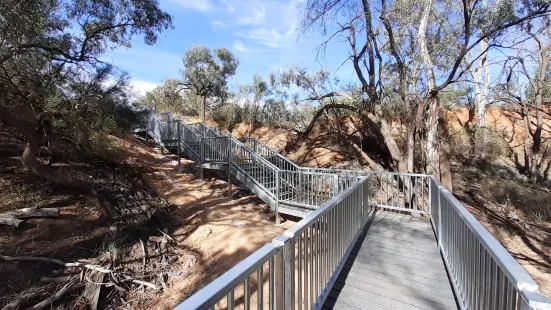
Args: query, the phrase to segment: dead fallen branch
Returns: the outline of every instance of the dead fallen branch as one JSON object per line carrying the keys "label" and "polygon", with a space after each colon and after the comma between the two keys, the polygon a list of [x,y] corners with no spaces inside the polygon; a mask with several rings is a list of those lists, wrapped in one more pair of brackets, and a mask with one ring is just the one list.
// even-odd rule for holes
{"label": "dead fallen branch", "polygon": [[85,284],[83,283],[69,283],[62,288],[53,295],[50,297],[40,302],[33,306],[28,308],[28,310],[40,310],[50,306],[54,303],[62,298],[67,294],[81,288],[85,286]]}
{"label": "dead fallen branch", "polygon": [[112,271],[97,265],[83,263],[77,262],[67,263],[57,259],[53,259],[45,257],[21,256],[0,256],[0,258],[6,261],[36,261],[55,264],[60,265],[66,267],[77,267],[89,269],[104,273],[111,273]]}
{"label": "dead fallen branch", "polygon": [[150,288],[155,290],[159,290],[162,288],[152,283],[140,280],[134,279],[129,279],[131,282],[137,284],[149,287]]}
{"label": "dead fallen branch", "polygon": [[0,213],[0,224],[12,226],[17,227],[26,219],[33,218],[54,218],[59,217],[59,208],[39,208],[33,207],[31,208],[25,208],[2,213]]}
{"label": "dead fallen branch", "polygon": [[[70,268],[81,268],[81,276],[68,275],[51,278],[45,277],[41,279],[42,282],[63,285],[56,293],[41,302],[36,304],[28,309],[40,310],[50,306],[54,303],[59,301],[68,294],[78,289],[84,288],[81,298],[83,297],[91,310],[97,309],[101,290],[102,287],[113,287],[120,292],[126,292],[123,283],[129,283],[157,291],[163,289],[164,285],[162,287],[150,282],[137,279],[125,273],[124,268],[118,269],[109,269],[98,265],[81,262],[64,262],[58,259],[54,259],[45,257],[21,256],[8,256],[2,255],[0,260],[21,262],[19,261],[50,263]],[[11,303],[12,308],[19,308],[30,300],[36,298],[36,294],[32,296],[22,296],[17,300]],[[144,275],[144,270],[141,278],[149,278],[154,277],[157,275],[148,276]]]}

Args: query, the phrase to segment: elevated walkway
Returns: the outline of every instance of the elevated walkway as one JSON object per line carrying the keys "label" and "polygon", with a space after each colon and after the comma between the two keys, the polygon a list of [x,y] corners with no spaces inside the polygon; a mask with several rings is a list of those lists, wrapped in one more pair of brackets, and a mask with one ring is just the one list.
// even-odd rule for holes
{"label": "elevated walkway", "polygon": [[202,123],[187,125],[166,115],[161,118],[151,113],[143,130],[161,146],[172,148],[196,162],[200,168],[226,169],[277,212],[303,217],[301,221],[244,260],[176,307],[180,310],[203,309],[276,309],[280,310],[325,309],[410,309],[551,310],[551,299],[539,293],[539,286],[518,263],[469,212],[434,177],[418,174],[341,170],[300,167],[259,141],[249,138],[240,140],[220,134]]}
{"label": "elevated walkway", "polygon": [[429,220],[425,218],[415,217],[410,215],[372,209],[368,217],[368,221],[364,228],[364,235],[360,236],[354,245],[324,304],[322,309],[355,309],[378,310],[394,309],[413,310],[420,309],[435,310],[458,309],[450,282]]}

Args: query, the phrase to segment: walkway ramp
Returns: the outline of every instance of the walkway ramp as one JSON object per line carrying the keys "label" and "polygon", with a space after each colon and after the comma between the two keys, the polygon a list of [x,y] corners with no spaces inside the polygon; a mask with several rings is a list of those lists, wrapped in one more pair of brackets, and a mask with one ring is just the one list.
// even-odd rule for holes
{"label": "walkway ramp", "polygon": [[239,140],[221,134],[201,123],[188,125],[167,115],[150,113],[145,130],[160,146],[177,149],[178,155],[185,154],[203,168],[226,169],[277,212],[301,216],[302,220],[248,257],[178,306],[178,310],[203,309],[227,310],[240,309],[300,310],[307,309],[414,309],[429,310],[458,309],[495,310],[551,310],[551,299],[539,293],[539,286],[522,267],[455,197],[432,176],[421,174],[344,170],[301,167],[259,141],[251,138]]}
{"label": "walkway ramp", "polygon": [[355,244],[345,264],[323,306],[327,310],[332,309],[339,310],[357,309],[381,310],[392,309],[417,310],[421,309],[434,310],[457,309],[455,298],[438,247],[429,219],[403,214],[394,213],[373,209],[365,228],[365,235],[361,236]]}

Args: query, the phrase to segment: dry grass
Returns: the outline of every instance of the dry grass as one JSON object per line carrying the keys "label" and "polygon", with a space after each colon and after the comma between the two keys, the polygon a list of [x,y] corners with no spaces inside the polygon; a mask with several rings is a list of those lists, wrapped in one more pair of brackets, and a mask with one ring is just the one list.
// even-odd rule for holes
{"label": "dry grass", "polygon": [[551,193],[548,189],[530,184],[511,167],[488,163],[483,163],[476,167],[458,167],[454,175],[454,193],[457,197],[494,236],[521,264],[538,283],[545,294],[551,297],[551,210],[548,205],[551,200]]}

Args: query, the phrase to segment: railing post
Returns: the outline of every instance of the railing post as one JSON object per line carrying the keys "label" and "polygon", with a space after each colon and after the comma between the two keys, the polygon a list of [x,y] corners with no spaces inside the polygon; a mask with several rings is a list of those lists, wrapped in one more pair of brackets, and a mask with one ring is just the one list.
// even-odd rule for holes
{"label": "railing post", "polygon": [[180,134],[181,128],[181,122],[179,121],[177,121],[177,146],[178,150],[177,154],[178,158],[178,167],[180,167],[181,163],[181,144],[180,140],[181,138]]}
{"label": "railing post", "polygon": [[275,208],[276,224],[278,225],[280,224],[279,213],[280,188],[279,179],[280,181],[280,170],[276,171],[276,183],[275,196],[276,204]]}
{"label": "railing post", "polygon": [[438,221],[437,234],[438,234],[437,238],[438,244],[441,249],[442,245],[442,219],[441,200],[441,189],[440,185],[437,185],[436,188],[438,192],[437,202],[438,204]]}
{"label": "railing post", "polygon": [[273,244],[279,247],[278,251],[275,257],[275,310],[290,310],[292,305],[293,283],[292,283],[294,279],[293,274],[294,273],[293,258],[294,243],[292,238],[285,236],[278,236],[273,240]]}
{"label": "railing post", "polygon": [[337,196],[338,194],[339,188],[338,179],[338,175],[334,175],[333,178],[333,197]]}
{"label": "railing post", "polygon": [[203,168],[204,158],[204,139],[202,136],[200,139],[200,179],[203,180],[204,176]]}
{"label": "railing post", "polygon": [[227,160],[228,168],[227,166],[228,176],[228,196],[231,201],[232,196],[232,192],[231,173],[231,165],[232,161],[231,157],[232,153],[232,144],[231,137],[228,137],[227,142]]}

